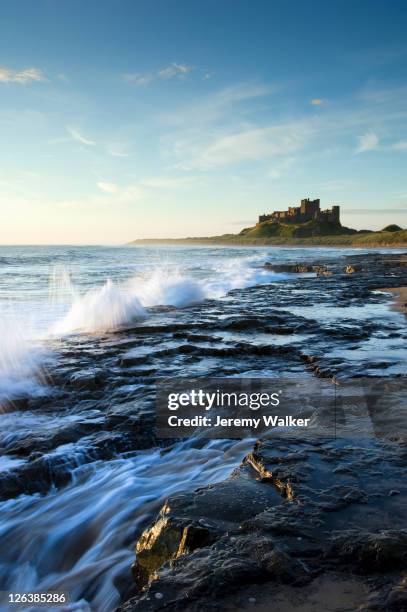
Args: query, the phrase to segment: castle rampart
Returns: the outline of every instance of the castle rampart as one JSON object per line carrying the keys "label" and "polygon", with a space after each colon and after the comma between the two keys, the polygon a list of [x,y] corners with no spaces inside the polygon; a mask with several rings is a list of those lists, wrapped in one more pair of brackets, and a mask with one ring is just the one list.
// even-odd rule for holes
{"label": "castle rampart", "polygon": [[269,214],[264,214],[259,216],[259,223],[265,222],[265,221],[277,223],[302,223],[314,220],[322,222],[326,222],[340,224],[340,207],[334,204],[330,209],[320,210],[320,199],[311,200],[308,198],[306,199],[302,199],[299,207],[290,207],[285,211],[275,211]]}

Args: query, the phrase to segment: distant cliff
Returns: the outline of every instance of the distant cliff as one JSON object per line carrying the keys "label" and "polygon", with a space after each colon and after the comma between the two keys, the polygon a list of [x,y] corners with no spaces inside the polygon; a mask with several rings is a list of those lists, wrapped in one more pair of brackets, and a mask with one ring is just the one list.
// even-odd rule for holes
{"label": "distant cliff", "polygon": [[299,224],[270,223],[266,221],[244,229],[238,234],[227,234],[209,237],[192,237],[177,239],[148,239],[134,240],[131,245],[156,244],[227,245],[265,246],[269,245],[304,246],[383,247],[407,247],[407,230],[393,224],[387,226],[382,230],[378,231],[362,230],[358,231],[354,229],[344,227],[340,225],[315,221]]}

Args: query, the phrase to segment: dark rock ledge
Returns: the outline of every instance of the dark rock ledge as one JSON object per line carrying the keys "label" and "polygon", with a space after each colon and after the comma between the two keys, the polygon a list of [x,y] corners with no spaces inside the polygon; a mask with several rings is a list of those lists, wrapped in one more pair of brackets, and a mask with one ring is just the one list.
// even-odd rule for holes
{"label": "dark rock ledge", "polygon": [[269,270],[276,273],[286,273],[293,274],[314,273],[318,276],[322,276],[360,274],[364,276],[372,275],[372,271],[377,271],[390,268],[394,270],[398,269],[401,274],[406,274],[407,260],[406,254],[389,254],[350,255],[336,260],[318,260],[314,261],[286,263],[282,264],[271,262],[265,262],[264,267]]}
{"label": "dark rock ledge", "polygon": [[[405,610],[407,599],[407,532],[405,517],[407,506],[407,484],[400,481],[400,474],[407,468],[407,452],[403,445],[383,440],[280,438],[257,441],[253,450],[226,481],[169,498],[156,520],[140,537],[136,547],[137,559],[132,570],[139,590],[135,596],[119,608],[120,612],[164,610],[267,610],[284,611],[293,609],[326,610],[326,596],[334,603],[338,597],[338,610],[344,609],[343,589],[351,601],[346,601],[349,610]],[[305,606],[296,608],[299,597]],[[305,607],[311,601],[315,607]]]}

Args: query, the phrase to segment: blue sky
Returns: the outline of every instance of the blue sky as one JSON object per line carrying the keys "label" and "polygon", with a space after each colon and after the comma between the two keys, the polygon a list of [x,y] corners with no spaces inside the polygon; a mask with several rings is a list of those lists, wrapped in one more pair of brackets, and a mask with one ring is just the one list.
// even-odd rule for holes
{"label": "blue sky", "polygon": [[315,1],[167,0],[88,0],[4,1],[1,6],[0,37],[0,203],[3,211],[0,243],[122,243],[135,238],[216,234],[237,231],[255,221],[259,213],[295,204],[302,197],[320,197],[322,205],[341,204],[343,223],[353,227],[377,229],[392,221],[407,226],[407,6],[404,1],[348,0]]}

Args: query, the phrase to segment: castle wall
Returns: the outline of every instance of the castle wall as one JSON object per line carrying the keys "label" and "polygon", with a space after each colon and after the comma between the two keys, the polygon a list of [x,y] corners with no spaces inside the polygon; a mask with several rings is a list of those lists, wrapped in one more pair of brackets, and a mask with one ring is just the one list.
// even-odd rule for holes
{"label": "castle wall", "polygon": [[336,223],[340,223],[340,206],[333,206],[329,209],[322,211],[320,209],[320,199],[311,200],[307,199],[302,199],[299,207],[290,207],[285,211],[274,211],[273,213],[261,215],[259,217],[259,224],[266,221],[277,222],[282,221],[285,223],[303,223],[313,219],[326,222]]}

